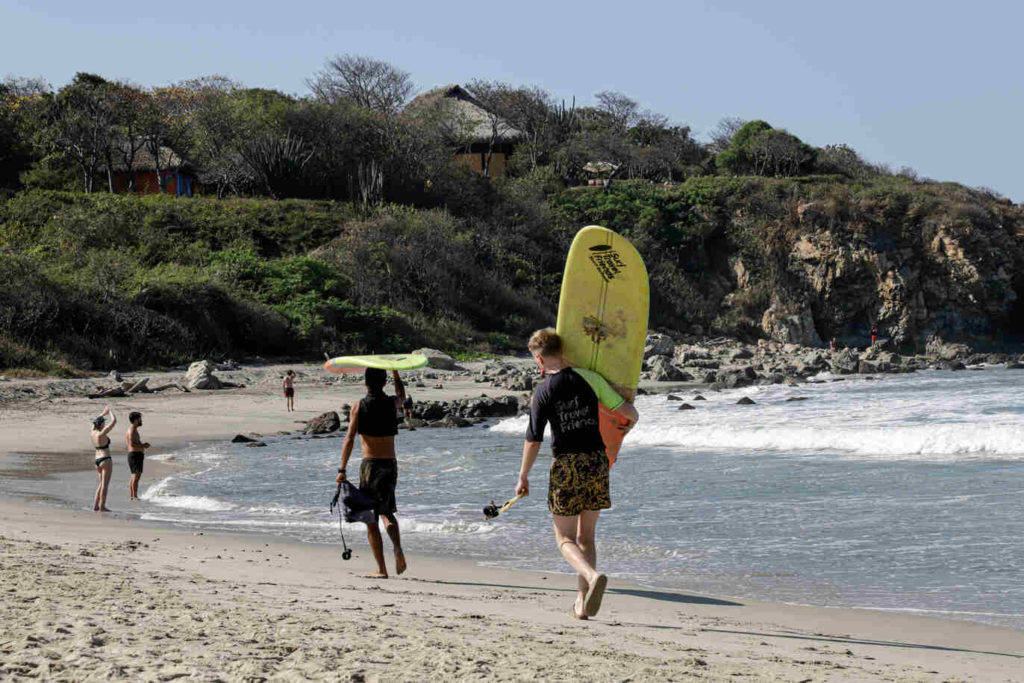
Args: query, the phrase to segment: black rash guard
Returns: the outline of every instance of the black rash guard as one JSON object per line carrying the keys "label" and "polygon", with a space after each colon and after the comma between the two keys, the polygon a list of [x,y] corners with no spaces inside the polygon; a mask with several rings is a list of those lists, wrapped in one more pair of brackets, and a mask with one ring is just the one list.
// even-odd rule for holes
{"label": "black rash guard", "polygon": [[529,425],[525,440],[532,442],[542,442],[546,424],[550,422],[552,434],[552,451],[554,455],[603,451],[605,447],[599,429],[599,399],[588,382],[571,368],[565,368],[559,372],[548,376],[535,391],[532,399]]}
{"label": "black rash guard", "polygon": [[379,393],[369,393],[359,402],[357,432],[362,435],[379,437],[394,436],[398,434],[395,398],[380,391]]}

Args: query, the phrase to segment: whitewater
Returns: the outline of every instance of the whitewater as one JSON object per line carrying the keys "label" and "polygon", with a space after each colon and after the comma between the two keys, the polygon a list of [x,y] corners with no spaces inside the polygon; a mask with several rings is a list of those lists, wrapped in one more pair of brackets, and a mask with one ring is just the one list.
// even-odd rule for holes
{"label": "whitewater", "polygon": [[[611,476],[613,509],[603,514],[599,527],[599,563],[604,571],[639,584],[723,597],[903,611],[1024,628],[1024,452],[1024,372],[993,368],[975,372],[922,372],[909,375],[845,378],[823,375],[797,387],[779,385],[720,392],[691,390],[637,398],[642,421],[630,435]],[[463,556],[484,565],[557,572],[567,569],[555,549],[544,498],[550,456],[542,455],[530,479],[535,494],[492,523],[480,511],[492,499],[499,504],[513,495],[526,423],[522,416],[464,429],[424,429],[399,433],[399,516],[407,552]],[[338,519],[327,512],[341,447],[341,438],[297,439],[267,438],[267,449],[230,444],[194,446],[172,455],[193,465],[143,490],[144,519],[187,526],[285,535],[315,543],[338,543]],[[369,561],[361,525],[345,525],[359,563]],[[756,401],[751,407],[736,404],[743,395]]]}

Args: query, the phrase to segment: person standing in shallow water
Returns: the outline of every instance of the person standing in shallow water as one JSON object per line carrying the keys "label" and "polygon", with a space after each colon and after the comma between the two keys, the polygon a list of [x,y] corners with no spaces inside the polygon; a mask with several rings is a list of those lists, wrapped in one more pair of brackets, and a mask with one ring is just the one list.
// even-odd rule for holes
{"label": "person standing in shallow water", "polygon": [[283,392],[286,399],[286,409],[289,413],[294,411],[294,371],[288,369],[283,380]]}
{"label": "person standing in shallow water", "polygon": [[[112,457],[110,453],[111,440],[108,435],[117,424],[117,417],[112,412],[110,407],[106,406],[104,412],[93,420],[91,438],[95,453],[95,464],[99,480],[97,489],[95,493],[93,510],[99,512],[106,512],[110,511],[106,506],[106,500],[112,473]],[[109,425],[105,424],[107,415],[111,418]]]}
{"label": "person standing in shallow water", "polygon": [[142,425],[142,415],[138,412],[131,412],[129,416],[130,426],[126,434],[126,442],[128,450],[128,464],[131,475],[129,481],[129,500],[138,500],[138,486],[143,471],[145,452],[151,445],[147,442],[143,442],[138,430]]}
{"label": "person standing in shallow water", "polygon": [[609,484],[609,464],[599,427],[599,402],[610,410],[617,410],[630,421],[622,430],[630,430],[638,418],[635,408],[616,393],[598,373],[570,367],[563,359],[561,339],[552,328],[534,332],[527,345],[545,379],[535,390],[531,404],[530,419],[523,450],[521,469],[516,487],[516,495],[529,496],[530,488],[528,477],[540,450],[546,425],[551,424],[553,460],[549,479],[548,506],[552,514],[556,542],[563,557],[578,574],[578,591],[572,612],[577,619],[585,619],[598,613],[608,578],[597,571],[595,533],[600,511],[611,507]]}
{"label": "person standing in shallow water", "polygon": [[346,469],[354,446],[356,434],[360,437],[362,456],[359,489],[374,501],[375,522],[367,524],[368,539],[378,570],[365,577],[388,579],[378,519],[383,518],[385,528],[394,548],[396,575],[406,572],[407,564],[401,545],[399,524],[395,514],[397,510],[395,495],[398,473],[394,441],[398,431],[398,419],[405,396],[405,389],[397,371],[393,371],[396,395],[390,397],[383,391],[388,377],[385,370],[369,368],[364,372],[367,395],[351,408],[349,427],[342,446],[341,462],[336,480],[338,484],[347,480]]}

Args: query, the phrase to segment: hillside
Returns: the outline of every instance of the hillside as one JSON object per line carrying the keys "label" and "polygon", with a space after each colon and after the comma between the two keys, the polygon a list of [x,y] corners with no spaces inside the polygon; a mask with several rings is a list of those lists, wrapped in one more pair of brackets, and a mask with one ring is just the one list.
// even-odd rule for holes
{"label": "hillside", "polygon": [[393,205],[362,211],[343,201],[144,197],[40,191],[22,191],[0,202],[0,367],[63,373],[179,363],[199,357],[319,357],[322,353],[395,350],[425,344],[460,352],[517,349],[530,329],[553,321],[563,255],[575,230],[587,224],[603,224],[630,237],[644,256],[652,278],[652,327],[694,334],[766,337],[814,346],[835,337],[840,344],[865,345],[871,323],[900,348],[922,349],[934,338],[985,345],[1016,341],[1024,331],[1024,210],[1003,199],[950,183],[916,182],[898,175],[852,180],[830,175],[781,178],[705,176],[667,187],[643,181],[616,182],[609,193],[588,189],[561,190],[534,178],[498,181],[482,201],[488,210],[461,214]]}

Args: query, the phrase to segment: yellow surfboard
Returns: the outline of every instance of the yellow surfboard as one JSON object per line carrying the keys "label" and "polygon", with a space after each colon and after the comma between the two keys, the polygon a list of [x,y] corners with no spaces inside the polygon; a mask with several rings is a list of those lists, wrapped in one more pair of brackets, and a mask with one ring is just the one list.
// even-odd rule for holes
{"label": "yellow surfboard", "polygon": [[[563,344],[563,356],[571,365],[599,372],[628,402],[634,400],[641,370],[648,328],[649,286],[646,268],[640,255],[626,239],[614,232],[600,226],[587,226],[575,236],[566,261],[558,309],[557,330]],[[610,459],[613,463],[621,443],[622,433],[614,429],[614,414],[602,410],[602,432]]]}

